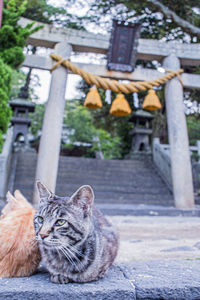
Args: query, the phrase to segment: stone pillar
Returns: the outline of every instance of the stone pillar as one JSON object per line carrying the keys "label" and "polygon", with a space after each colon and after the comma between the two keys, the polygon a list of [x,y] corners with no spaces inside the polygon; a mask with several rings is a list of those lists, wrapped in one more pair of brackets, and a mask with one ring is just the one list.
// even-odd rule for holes
{"label": "stone pillar", "polygon": [[[40,180],[53,192],[55,192],[56,183],[60,149],[61,138],[62,130],[63,118],[65,106],[65,95],[68,70],[62,66],[58,66],[52,73],[51,82],[48,101],[47,101],[42,130],[42,135],[40,141],[39,149],[36,172],[36,180]],[[63,42],[56,45],[55,49],[55,53],[65,58],[69,58],[71,53],[71,46],[66,43],[67,42]],[[33,203],[37,204],[39,200],[37,190],[35,185],[34,187]]]}
{"label": "stone pillar", "polygon": [[[166,108],[167,112],[168,132],[170,146],[171,158],[172,177],[174,198],[176,207],[182,209],[189,209],[194,208],[194,201],[193,186],[191,166],[189,146],[187,128],[185,115],[184,111],[183,96],[183,88],[180,82],[176,76],[166,84],[165,93]],[[179,59],[174,55],[176,54],[172,54],[165,58],[163,66],[167,69],[176,70],[180,69],[180,64]]]}
{"label": "stone pillar", "polygon": [[200,141],[199,139],[196,143],[197,147],[198,159],[199,164],[200,162]]}

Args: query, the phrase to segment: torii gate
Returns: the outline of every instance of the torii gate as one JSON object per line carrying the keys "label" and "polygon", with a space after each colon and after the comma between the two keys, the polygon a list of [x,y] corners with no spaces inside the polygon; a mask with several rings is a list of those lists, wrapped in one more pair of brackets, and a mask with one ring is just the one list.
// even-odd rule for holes
{"label": "torii gate", "polygon": [[[183,209],[190,209],[194,207],[194,200],[190,156],[186,120],[184,112],[183,97],[183,87],[176,77],[167,83],[165,89],[165,94],[169,139],[171,155],[173,190],[175,202],[175,207]],[[68,70],[61,66],[53,71],[51,79],[51,84],[43,123],[42,134],[40,142],[36,173],[36,178],[44,182],[54,193],[56,184],[63,119],[65,104],[65,94]],[[72,51],[79,52],[89,52],[106,54],[109,46],[109,35],[99,35],[67,28],[56,28],[51,25],[45,25],[42,29],[30,36],[26,43],[36,46],[40,46],[54,49],[55,53],[69,60]],[[163,67],[172,70],[178,70],[181,66],[195,66],[200,65],[200,44],[182,44],[175,42],[161,42],[157,40],[139,39],[137,51],[138,59],[163,61]],[[151,80],[160,77],[160,72],[154,70],[137,68],[133,73],[125,73],[108,71],[105,66],[78,63],[76,65],[96,75],[117,79],[140,80]],[[47,58],[36,55],[28,55],[24,61],[23,66],[46,70],[50,70],[55,63],[48,56]],[[200,75],[184,73],[181,76],[184,87],[200,89]],[[20,21],[20,25],[24,26],[31,21],[23,18]],[[35,188],[33,202],[38,204],[38,196]]]}

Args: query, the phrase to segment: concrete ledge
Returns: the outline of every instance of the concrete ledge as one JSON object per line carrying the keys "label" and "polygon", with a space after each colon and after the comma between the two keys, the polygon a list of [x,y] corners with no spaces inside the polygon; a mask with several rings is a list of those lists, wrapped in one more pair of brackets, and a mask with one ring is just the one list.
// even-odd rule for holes
{"label": "concrete ledge", "polygon": [[200,217],[200,206],[196,206],[195,209],[183,210],[168,206],[153,205],[135,204],[96,204],[96,205],[104,214],[112,216],[116,215],[129,216],[173,216],[196,217]]}
{"label": "concrete ledge", "polygon": [[37,274],[30,277],[5,279],[0,279],[0,299],[19,300],[30,300],[35,299],[50,300],[61,299],[100,300],[121,300],[154,299],[177,300],[184,299],[188,300],[193,299],[200,299],[200,260],[185,261],[180,260],[178,261],[137,261],[113,266],[104,278],[96,282],[81,284],[76,283],[64,285],[54,284],[50,282],[49,274],[44,270],[40,270]]}
{"label": "concrete ledge", "polygon": [[39,273],[28,278],[20,278],[0,279],[0,299],[5,300],[7,299],[12,300],[30,300],[34,299],[41,300],[53,300],[57,299],[62,300],[66,299],[75,300],[87,300],[91,299],[98,300],[109,300],[113,299],[118,300],[136,299],[135,296],[135,290],[134,288],[127,279],[126,280],[123,273],[118,266],[113,266],[109,271],[104,278],[96,282],[87,283],[83,284],[75,284],[77,283],[63,285],[51,283],[49,274],[44,271],[40,271]]}
{"label": "concrete ledge", "polygon": [[153,299],[178,300],[182,299],[189,300],[200,299],[200,260],[182,260],[170,261],[164,260],[166,261],[139,261],[133,262],[128,265],[126,264],[122,264],[122,268],[126,277],[135,285],[136,293],[136,299],[140,300],[142,299],[149,300]]}

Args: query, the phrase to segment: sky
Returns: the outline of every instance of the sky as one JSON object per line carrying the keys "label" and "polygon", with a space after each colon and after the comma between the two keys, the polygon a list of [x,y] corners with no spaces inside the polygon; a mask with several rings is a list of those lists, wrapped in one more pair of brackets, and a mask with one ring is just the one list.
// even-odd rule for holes
{"label": "sky", "polygon": [[[35,74],[39,76],[40,80],[40,86],[38,86],[34,87],[35,93],[38,97],[37,103],[43,103],[47,101],[48,97],[50,84],[51,78],[51,73],[48,71],[46,71],[34,69],[32,72],[33,76]],[[68,75],[66,93],[65,98],[68,99],[75,99],[75,98],[79,99],[81,97],[76,89],[76,86],[80,80],[80,76],[76,75],[72,75],[70,74]]]}

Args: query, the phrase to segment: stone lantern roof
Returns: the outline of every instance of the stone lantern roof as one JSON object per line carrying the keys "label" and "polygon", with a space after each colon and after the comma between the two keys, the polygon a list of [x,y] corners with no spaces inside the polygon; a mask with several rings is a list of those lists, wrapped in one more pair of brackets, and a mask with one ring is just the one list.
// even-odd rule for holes
{"label": "stone lantern roof", "polygon": [[146,111],[139,109],[141,110],[138,110],[132,114],[131,119],[130,117],[129,122],[135,122],[136,119],[140,119],[143,120],[141,119],[152,120],[154,117],[155,116],[150,113]]}
{"label": "stone lantern roof", "polygon": [[35,108],[35,104],[34,104],[31,102],[21,98],[16,98],[16,99],[9,101],[9,103],[12,108],[12,110],[15,110],[15,108],[22,108],[26,109],[30,112],[34,112]]}

